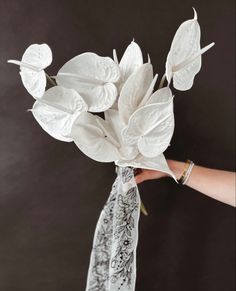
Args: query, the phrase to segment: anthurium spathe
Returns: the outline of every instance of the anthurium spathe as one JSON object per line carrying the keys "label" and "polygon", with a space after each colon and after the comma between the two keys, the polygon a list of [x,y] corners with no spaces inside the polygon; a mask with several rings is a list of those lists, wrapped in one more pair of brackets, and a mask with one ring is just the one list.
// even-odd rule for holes
{"label": "anthurium spathe", "polygon": [[71,128],[77,116],[82,112],[88,110],[88,106],[83,99],[75,90],[71,89],[64,88],[60,86],[56,86],[51,88],[46,91],[42,98],[36,100],[31,110],[33,115],[43,129],[50,135],[56,139],[62,141],[69,142],[74,141],[67,135],[71,132]]}
{"label": "anthurium spathe", "polygon": [[169,86],[167,86],[162,88],[161,88],[157,90],[149,97],[145,103],[145,105],[156,103],[167,103],[171,101],[173,101],[173,95],[171,90]]}
{"label": "anthurium spathe", "polygon": [[192,87],[195,75],[200,71],[201,65],[201,55],[209,49],[215,44],[212,43],[201,49],[200,44],[200,37],[201,33],[199,23],[198,23],[196,10],[193,7],[194,13],[193,19],[185,21],[181,24],[176,32],[172,42],[170,50],[167,57],[166,64],[166,70],[165,74],[169,85],[173,77],[173,86],[177,89],[183,91],[188,90]]}
{"label": "anthurium spathe", "polygon": [[78,147],[84,154],[93,159],[100,162],[112,162],[120,158],[119,149],[119,143],[117,142],[109,125],[104,119],[98,116],[88,112],[82,112],[77,118],[73,124],[71,131],[70,136]]}
{"label": "anthurium spathe", "polygon": [[59,71],[56,77],[56,80],[58,84],[64,87],[76,90],[83,97],[85,101],[88,105],[89,111],[94,112],[101,112],[106,110],[112,106],[116,99],[118,92],[115,84],[120,78],[120,70],[118,65],[109,57],[102,57],[90,52],[86,52],[75,57],[70,60],[65,64],[62,67]]}
{"label": "anthurium spathe", "polygon": [[52,53],[50,47],[46,44],[32,44],[27,48],[22,57],[21,61],[15,60],[8,60],[8,63],[12,63],[20,66],[20,73],[23,85],[26,89],[34,98],[38,98],[42,97],[45,91],[47,80],[46,75],[44,70],[51,64],[52,60]]}
{"label": "anthurium spathe", "polygon": [[113,51],[113,58],[116,63],[119,64],[120,71],[121,73],[121,77],[118,86],[120,90],[121,88],[131,74],[133,74],[142,64],[143,66],[143,57],[142,52],[138,44],[133,40],[128,46],[125,51],[119,63],[117,56],[117,54],[115,48]]}
{"label": "anthurium spathe", "polygon": [[164,152],[169,145],[174,129],[174,123],[173,102],[173,98],[166,102],[154,103],[148,104],[136,110],[131,116],[128,123],[127,127],[123,129],[122,134],[123,139],[125,144],[130,145],[137,144],[139,150],[142,155],[146,157],[154,157]]}
{"label": "anthurium spathe", "polygon": [[[120,79],[116,84],[116,86],[120,94],[121,90],[125,83],[131,75],[137,71],[143,64],[143,57],[141,49],[137,43],[133,40],[128,46],[125,51],[119,63],[117,56],[117,54],[115,48],[113,51],[113,58],[115,62],[119,65],[121,75]],[[111,108],[114,109],[118,109],[118,101],[119,95],[115,102]],[[150,64],[150,59],[148,55],[148,61]]]}
{"label": "anthurium spathe", "polygon": [[146,93],[149,91],[150,96],[152,92],[148,90],[153,84],[153,69],[151,64],[145,63],[134,73],[128,78],[121,90],[120,95],[118,101],[118,108],[122,121],[127,124],[130,117],[135,110],[140,106],[143,101],[143,99],[147,99]]}

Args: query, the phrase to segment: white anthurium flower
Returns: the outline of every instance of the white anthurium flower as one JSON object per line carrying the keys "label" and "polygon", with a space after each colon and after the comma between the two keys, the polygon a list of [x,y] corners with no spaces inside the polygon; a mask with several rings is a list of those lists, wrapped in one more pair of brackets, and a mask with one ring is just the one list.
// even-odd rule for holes
{"label": "white anthurium flower", "polygon": [[45,91],[47,80],[46,74],[44,70],[46,68],[51,64],[52,60],[52,53],[50,47],[46,44],[32,44],[27,48],[22,57],[22,61],[14,60],[8,60],[8,63],[12,63],[20,66],[20,73],[23,85],[26,89],[34,98],[38,98],[42,97]]}
{"label": "white anthurium flower", "polygon": [[88,108],[82,97],[75,90],[71,89],[67,89],[60,86],[55,86],[46,91],[42,98],[36,100],[31,110],[33,115],[43,129],[50,135],[56,139],[62,141],[69,142],[74,141],[67,135],[71,132],[71,128],[75,120],[80,113],[88,110]]}
{"label": "white anthurium flower", "polygon": [[98,116],[88,112],[82,112],[77,118],[73,124],[71,131],[70,136],[78,147],[84,154],[93,159],[100,162],[112,162],[120,158],[119,150],[119,144],[114,136],[112,131],[109,125],[105,120]]}
{"label": "white anthurium flower", "polygon": [[112,109],[108,109],[108,110],[104,112],[105,118],[106,122],[107,121],[111,128],[117,141],[120,145],[119,151],[122,159],[126,159],[131,160],[129,159],[134,159],[139,153],[137,146],[138,145],[126,145],[123,141],[121,134],[122,130],[126,127],[125,123],[121,120],[118,110]]}
{"label": "white anthurium flower", "polygon": [[83,97],[89,108],[89,111],[94,112],[101,112],[106,110],[112,106],[115,101],[118,94],[115,84],[120,78],[120,70],[118,65],[109,57],[102,57],[90,52],[86,52],[75,57],[70,60],[65,64],[62,67],[59,71],[56,77],[56,80],[58,84],[67,88],[73,89],[77,91]]}
{"label": "white anthurium flower", "polygon": [[115,48],[113,51],[113,57],[114,61],[118,64],[121,72],[121,76],[118,87],[121,87],[132,73],[134,73],[142,64],[143,66],[143,57],[142,52],[138,44],[133,40],[128,46],[125,51],[119,64]]}
{"label": "white anthurium flower", "polygon": [[[113,58],[116,63],[119,64],[120,72],[121,72],[121,76],[120,80],[116,83],[119,93],[120,92],[123,86],[129,77],[139,69],[143,64],[143,57],[142,52],[138,44],[133,40],[128,46],[125,51],[121,59],[120,64],[117,57],[116,49],[113,49]],[[115,102],[111,108],[117,110],[118,108],[118,97]],[[151,63],[150,57],[148,54],[148,63]]]}
{"label": "white anthurium flower", "polygon": [[166,64],[166,70],[165,74],[169,85],[173,77],[173,86],[177,89],[183,91],[188,90],[192,87],[195,75],[200,71],[201,65],[201,55],[208,50],[214,45],[214,42],[208,45],[201,49],[200,44],[200,37],[201,33],[199,24],[197,18],[197,13],[193,7],[194,13],[194,18],[190,20],[183,22],[179,27],[173,39],[170,50],[167,57]]}
{"label": "white anthurium flower", "polygon": [[122,159],[115,161],[115,164],[118,166],[122,167],[131,166],[131,167],[144,169],[155,170],[160,171],[166,173],[172,177],[178,184],[177,179],[174,174],[169,167],[165,158],[164,153],[163,155],[162,153],[157,156],[152,158],[148,158],[143,156],[140,154],[132,160],[126,160]]}
{"label": "white anthurium flower", "polygon": [[128,122],[130,117],[135,110],[144,103],[145,105],[145,100],[149,100],[148,99],[152,93],[157,77],[157,74],[153,79],[153,69],[151,63],[146,63],[141,66],[138,70],[129,77],[122,88],[118,101],[118,108],[122,120],[126,125]]}
{"label": "white anthurium flower", "polygon": [[[131,116],[127,127],[123,129],[122,133],[122,137],[125,144],[130,145],[137,144],[138,148],[140,152],[143,156],[152,158],[164,152],[169,145],[171,139],[173,134],[174,128],[173,98],[172,96],[167,102],[153,103],[148,104],[136,110]],[[156,93],[154,96],[158,94]]]}

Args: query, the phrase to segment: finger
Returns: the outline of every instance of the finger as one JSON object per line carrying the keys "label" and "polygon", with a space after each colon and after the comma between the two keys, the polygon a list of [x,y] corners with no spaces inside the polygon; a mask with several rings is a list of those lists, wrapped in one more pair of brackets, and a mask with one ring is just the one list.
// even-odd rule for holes
{"label": "finger", "polygon": [[134,177],[137,184],[138,184],[144,181],[143,173],[141,173],[139,174]]}

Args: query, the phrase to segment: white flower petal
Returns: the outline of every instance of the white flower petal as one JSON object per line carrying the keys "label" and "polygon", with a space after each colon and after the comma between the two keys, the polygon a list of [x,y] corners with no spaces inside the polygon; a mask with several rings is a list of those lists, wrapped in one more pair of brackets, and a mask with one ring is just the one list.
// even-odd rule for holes
{"label": "white flower petal", "polygon": [[73,124],[70,136],[72,137],[75,143],[84,154],[93,159],[97,161],[104,162],[111,162],[116,160],[120,158],[119,152],[117,148],[117,145],[114,138],[111,134],[111,130],[108,124],[101,118],[88,112],[81,113]]}
{"label": "white flower petal", "polygon": [[171,102],[149,104],[145,106],[140,108],[133,113],[129,120],[128,126],[122,131],[122,135],[124,142],[129,145],[137,144],[140,152],[147,157],[154,157],[164,152],[168,146],[174,131],[174,123],[173,104],[173,100],[169,101]]}
{"label": "white flower petal", "polygon": [[107,57],[101,57],[94,53],[87,52],[79,55],[68,61],[59,71],[56,79],[57,83],[65,87],[74,89],[81,94],[85,101],[89,107],[89,111],[94,112],[100,112],[106,110],[112,106],[116,99],[117,95],[117,91],[116,87],[113,83],[117,82],[120,77],[120,71],[118,66],[111,58]]}
{"label": "white flower petal", "polygon": [[20,73],[23,84],[26,89],[34,98],[38,98],[42,97],[45,91],[47,80],[46,82],[46,77],[44,69],[51,64],[52,60],[52,53],[50,47],[46,44],[33,44],[28,47],[24,53],[21,61],[13,60],[8,60],[8,63],[12,63],[20,66]]}
{"label": "white flower petal", "polygon": [[152,94],[146,103],[146,105],[148,104],[159,103],[163,103],[170,102],[172,100],[173,96],[170,88],[167,86],[168,87],[164,87],[160,89],[159,89]]}
{"label": "white flower petal", "polygon": [[71,130],[72,125],[77,116],[83,111],[88,110],[87,106],[80,95],[76,91],[71,89],[67,89],[59,86],[55,86],[46,91],[43,97],[35,102],[31,111],[33,115],[40,125],[48,134],[57,139],[62,141],[71,142],[72,140],[71,138],[67,137]]}
{"label": "white flower petal", "polygon": [[39,98],[41,98],[45,92],[45,90],[47,82],[46,78],[45,73],[43,70],[39,72],[34,71],[30,69],[23,67],[21,67],[20,75],[24,86],[30,95],[36,99]]}
{"label": "white flower petal", "polygon": [[22,58],[22,62],[29,64],[41,69],[44,69],[50,65],[52,61],[52,52],[50,48],[47,44],[33,44],[29,46],[24,53]]}
{"label": "white flower petal", "polygon": [[153,79],[153,72],[152,65],[147,63],[143,65],[136,71],[136,72],[131,75],[125,83],[121,91],[120,96],[118,100],[118,106],[121,118],[122,118],[123,122],[128,123],[129,118],[132,114],[138,107],[142,101],[142,100],[147,92],[147,91],[150,86]]}
{"label": "white flower petal", "polygon": [[141,49],[135,41],[132,41],[128,46],[125,51],[123,55],[119,64],[122,76],[123,83],[124,82],[125,82],[131,74],[135,72],[143,63],[143,58]]}
{"label": "white flower petal", "polygon": [[139,106],[141,106],[146,105],[148,100],[149,100],[150,97],[153,92],[154,87],[156,83],[158,76],[158,74],[156,74],[153,79],[146,93],[141,102]]}
{"label": "white flower petal", "polygon": [[197,20],[197,14],[194,8],[194,18],[190,20],[184,21],[179,27],[173,39],[170,50],[167,57],[166,64],[166,77],[169,84],[173,76],[173,84],[176,89],[181,90],[187,90],[191,88],[195,76],[199,71],[201,67],[201,55],[195,59],[192,63],[180,70],[174,73],[174,68],[180,63],[184,62],[186,59],[190,58],[200,50],[200,27]]}
{"label": "white flower petal", "polygon": [[122,141],[121,134],[122,129],[126,126],[125,125],[122,121],[119,114],[118,110],[113,109],[109,109],[105,111],[104,114],[106,122],[109,124],[116,137],[116,138],[119,143]]}

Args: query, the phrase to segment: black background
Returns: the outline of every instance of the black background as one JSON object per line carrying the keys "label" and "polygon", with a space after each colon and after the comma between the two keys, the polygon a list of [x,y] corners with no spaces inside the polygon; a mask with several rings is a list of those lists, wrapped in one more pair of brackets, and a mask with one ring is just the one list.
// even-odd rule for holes
{"label": "black background", "polygon": [[[233,0],[191,1],[85,1],[32,1],[0,0],[0,175],[0,291],[67,291],[84,290],[94,230],[97,219],[115,178],[114,163],[105,164],[94,161],[83,155],[73,143],[64,143],[53,139],[43,131],[27,110],[32,106],[33,100],[22,85],[17,67],[5,64],[7,59],[20,59],[25,49],[32,43],[48,43],[52,48],[54,60],[48,71],[52,75],[69,59],[82,52],[91,51],[101,55],[112,56],[112,49],[116,47],[119,59],[133,37],[141,47],[145,56],[150,53],[155,72],[159,72],[159,79],[164,72],[165,61],[174,33],[182,22],[193,17],[192,5],[197,10],[199,22],[202,30],[201,46],[215,41],[216,45],[203,56],[203,64],[191,90],[183,92],[174,91],[176,127],[171,146],[166,152],[166,157],[179,160],[191,159],[198,165],[234,171],[235,164],[235,70],[235,9]],[[235,291],[235,219],[234,208],[216,201],[188,188],[178,185],[170,179],[143,182],[139,187],[142,198],[149,212],[148,218],[141,216],[137,264],[138,269],[136,291],[142,291],[196,291]]]}

